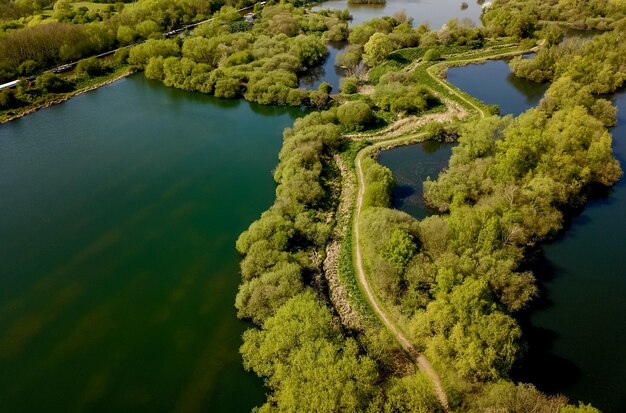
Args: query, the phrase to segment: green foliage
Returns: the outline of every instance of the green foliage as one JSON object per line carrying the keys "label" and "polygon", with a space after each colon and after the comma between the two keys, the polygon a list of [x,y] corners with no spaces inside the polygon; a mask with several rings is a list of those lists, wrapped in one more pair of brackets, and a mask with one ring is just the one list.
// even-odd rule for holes
{"label": "green foliage", "polygon": [[362,161],[362,168],[364,172],[366,188],[363,198],[363,208],[374,207],[389,207],[391,204],[391,192],[395,182],[391,171],[387,168],[379,164],[373,159],[369,157],[365,157]]}
{"label": "green foliage", "polygon": [[438,50],[436,49],[431,48],[426,51],[423,56],[423,60],[426,61],[436,61],[441,59],[441,56]]}
{"label": "green foliage", "polygon": [[167,39],[161,40],[157,40],[151,39],[142,44],[134,47],[130,50],[128,58],[128,63],[143,69],[152,58],[161,57],[163,58],[173,56],[178,56],[180,53],[180,49],[176,41]]}
{"label": "green foliage", "polygon": [[429,380],[422,373],[418,372],[401,378],[392,378],[389,389],[387,392],[387,399],[383,407],[380,411],[387,413],[411,412],[416,413],[430,413],[442,411],[439,403],[432,390],[432,385]]}
{"label": "green foliage", "polygon": [[333,322],[329,311],[319,303],[314,294],[309,291],[292,298],[279,308],[274,316],[266,320],[261,330],[249,330],[244,333],[244,343],[241,348],[245,367],[266,378],[266,384],[273,390],[261,411],[277,410],[282,411],[328,412],[347,411],[351,412],[364,411],[369,402],[378,392],[375,384],[378,379],[375,363],[367,357],[359,355],[356,343],[351,339],[343,338]]}
{"label": "green foliage", "polygon": [[19,98],[16,93],[13,89],[5,89],[0,91],[0,110],[4,110],[13,109],[22,106],[23,102]]}
{"label": "green foliage", "polygon": [[414,82],[412,76],[406,72],[401,72],[389,71],[380,77],[379,81],[375,88],[372,98],[378,108],[397,114],[401,113],[410,114],[418,114],[423,112],[438,105],[439,101],[432,93],[429,89]]}
{"label": "green foliage", "polygon": [[345,77],[340,79],[340,88],[343,94],[352,94],[357,93],[358,89],[358,80],[354,77]]}
{"label": "green foliage", "polygon": [[417,245],[414,242],[414,237],[405,230],[396,228],[392,232],[389,240],[385,246],[382,254],[385,259],[400,273],[404,272],[408,263],[413,256]]}
{"label": "green foliage", "polygon": [[382,62],[393,50],[393,45],[388,36],[382,33],[376,33],[372,35],[364,46],[363,61],[371,67],[375,66]]}
{"label": "green foliage", "polygon": [[98,59],[94,57],[89,57],[91,58],[84,59],[79,62],[76,67],[76,71],[79,73],[83,73],[90,77],[94,77],[99,76],[105,73],[108,68]]}
{"label": "green foliage", "polygon": [[21,75],[26,76],[30,75],[34,73],[39,69],[39,63],[33,60],[26,60],[17,68],[17,72]]}
{"label": "green foliage", "polygon": [[337,115],[339,122],[347,128],[353,130],[359,130],[371,123],[375,119],[372,111],[368,104],[362,101],[358,100],[356,101],[349,101],[340,106],[337,111]]}
{"label": "green foliage", "polygon": [[51,72],[47,72],[37,77],[35,82],[37,89],[41,90],[47,93],[58,93],[62,92],[67,91],[70,86],[66,81],[57,75]]}
{"label": "green foliage", "polygon": [[321,92],[326,94],[330,94],[332,90],[332,86],[328,83],[327,82],[323,82],[319,85],[318,90]]}
{"label": "green foliage", "polygon": [[289,299],[297,295],[303,291],[303,286],[301,278],[301,267],[295,263],[281,263],[276,265],[274,269],[242,284],[237,295],[235,305],[238,310],[238,316],[242,318],[250,318],[255,322],[260,324],[275,313],[276,309],[280,307]]}
{"label": "green foliage", "polygon": [[527,37],[534,34],[539,25],[548,22],[564,22],[578,29],[589,29],[606,30],[612,28],[616,22],[624,17],[624,8],[619,2],[596,0],[581,2],[570,1],[546,2],[539,0],[508,0],[494,2],[481,19],[490,34],[523,37]]}
{"label": "green foliage", "polygon": [[514,413],[525,413],[531,411],[542,413],[561,412],[567,401],[563,396],[547,396],[537,390],[534,386],[527,384],[515,384],[511,382],[501,380],[493,383],[487,384],[475,398],[471,400],[470,413],[476,413],[488,411],[504,411]]}
{"label": "green foliage", "polygon": [[558,45],[542,48],[534,57],[529,59],[519,58],[513,59],[510,64],[512,71],[517,75],[538,82],[554,80],[567,75],[573,81],[589,87],[592,93],[601,94],[613,92],[626,82],[626,73],[621,69],[626,63],[626,45],[622,39],[622,34],[615,32],[610,32],[585,40],[575,38],[566,40]]}

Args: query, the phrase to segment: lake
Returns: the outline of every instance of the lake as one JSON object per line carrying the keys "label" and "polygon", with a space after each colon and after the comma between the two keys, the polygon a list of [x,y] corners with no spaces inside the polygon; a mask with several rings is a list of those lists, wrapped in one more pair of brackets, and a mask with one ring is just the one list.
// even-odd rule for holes
{"label": "lake", "polygon": [[234,304],[239,278],[235,239],[274,199],[273,170],[282,141],[281,133],[301,111],[255,105],[239,100],[222,100],[168,88],[135,75],[0,127],[0,230],[4,240],[0,246],[0,403],[3,411],[175,412],[247,412],[265,400],[261,379],[244,371],[238,349],[246,324],[236,318]]}
{"label": "lake", "polygon": [[387,0],[386,4],[382,5],[349,5],[347,0],[331,0],[322,2],[320,5],[313,6],[312,10],[330,9],[349,9],[350,13],[353,17],[350,25],[358,25],[368,20],[385,16],[393,16],[396,12],[404,11],[410,17],[414,18],[414,28],[421,24],[428,24],[431,29],[439,29],[452,18],[465,19],[471,20],[474,25],[480,26],[480,16],[483,8],[475,1],[465,1],[468,7],[463,10],[461,6],[464,1],[450,0]]}

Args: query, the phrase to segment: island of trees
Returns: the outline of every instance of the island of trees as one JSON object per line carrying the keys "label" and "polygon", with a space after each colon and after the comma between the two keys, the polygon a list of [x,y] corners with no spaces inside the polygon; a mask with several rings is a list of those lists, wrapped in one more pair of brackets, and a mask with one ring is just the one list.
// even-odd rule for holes
{"label": "island of trees", "polygon": [[[0,41],[0,79],[29,76],[52,65],[83,58],[71,74],[44,73],[0,93],[0,108],[6,111],[30,105],[46,96],[68,93],[86,82],[124,70],[142,70],[147,77],[181,89],[275,105],[309,106],[312,110],[286,130],[274,177],[277,185],[275,203],[239,237],[236,247],[241,256],[241,283],[235,303],[239,316],[256,324],[244,333],[241,350],[244,366],[266,380],[267,400],[257,411],[374,412],[498,411],[509,412],[597,412],[588,404],[542,393],[531,384],[512,382],[509,372],[523,354],[522,332],[515,317],[537,294],[535,276],[524,268],[528,252],[562,230],[565,214],[584,203],[593,188],[613,185],[623,173],[613,155],[608,128],[616,123],[616,108],[604,97],[624,85],[626,9],[617,2],[495,1],[483,16],[482,29],[452,19],[441,31],[416,26],[402,13],[349,28],[347,11],[310,12],[297,1],[254,5],[256,20],[249,22],[237,10],[248,3],[143,0],[131,5],[115,4],[96,11],[75,10],[66,3],[54,3],[54,23],[34,24],[49,4],[2,3],[6,13]],[[513,56],[510,65],[516,75],[551,84],[539,106],[515,118],[497,116],[497,108],[488,107],[448,85],[441,77],[447,65],[464,64],[482,59]],[[438,212],[421,221],[389,207],[394,176],[376,161],[377,150],[426,139],[458,140],[447,169],[424,187],[426,201]],[[345,41],[349,44],[336,60],[348,72],[338,91],[323,83],[316,91],[298,87],[298,77],[325,59],[327,41]],[[389,322],[383,322],[359,284],[355,266],[359,262]],[[391,324],[433,365],[433,371],[421,370]],[[162,32],[212,17],[184,37],[164,38]],[[563,38],[571,28],[602,31],[589,38]],[[87,56],[138,41],[142,43],[101,59]],[[531,58],[520,57],[533,48],[538,52]]]}

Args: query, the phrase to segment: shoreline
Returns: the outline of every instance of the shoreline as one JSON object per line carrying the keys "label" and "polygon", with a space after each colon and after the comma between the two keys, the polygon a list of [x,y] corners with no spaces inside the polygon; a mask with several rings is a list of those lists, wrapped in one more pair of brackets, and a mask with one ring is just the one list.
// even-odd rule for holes
{"label": "shoreline", "polygon": [[62,103],[78,95],[92,91],[99,88],[116,82],[132,74],[137,73],[137,69],[126,68],[123,72],[111,78],[108,78],[96,83],[68,93],[42,102],[27,106],[16,110],[19,112],[11,115],[4,115],[0,120],[0,125],[1,125],[28,115],[40,110]]}

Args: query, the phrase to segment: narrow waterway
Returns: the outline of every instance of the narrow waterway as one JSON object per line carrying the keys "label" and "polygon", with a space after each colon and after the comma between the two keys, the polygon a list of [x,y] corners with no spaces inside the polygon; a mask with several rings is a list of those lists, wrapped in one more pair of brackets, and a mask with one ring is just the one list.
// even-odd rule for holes
{"label": "narrow waterway", "polygon": [[[419,144],[395,148],[381,152],[378,159],[381,164],[391,169],[397,184],[393,191],[393,207],[408,213],[418,219],[422,219],[431,213],[425,204],[423,197],[423,183],[428,176],[434,179],[446,167],[452,151],[452,143],[426,142]],[[506,62],[501,59],[462,67],[448,68],[448,81],[459,88],[489,104],[499,104],[502,115],[509,114],[517,115],[537,104],[547,89],[547,85],[539,85],[517,77],[510,73]]]}
{"label": "narrow waterway", "polygon": [[300,111],[260,106],[237,100],[221,100],[168,88],[136,75],[0,127],[0,234],[0,372],[0,410],[7,412],[201,412],[247,412],[264,400],[261,380],[243,370],[238,350],[245,324],[236,319],[233,303],[239,281],[238,258],[233,246],[238,235],[274,201],[274,186],[271,173],[276,164],[283,128],[290,126]]}
{"label": "narrow waterway", "polygon": [[345,71],[340,67],[335,65],[337,54],[347,47],[347,41],[342,42],[328,42],[328,53],[323,64],[313,68],[303,74],[299,78],[299,87],[305,88],[311,90],[317,90],[323,82],[327,82],[332,88],[331,93],[339,93],[340,89],[340,80],[343,75],[344,77]]}
{"label": "narrow waterway", "polygon": [[[544,246],[533,268],[540,284],[541,294],[528,313],[521,316],[525,338],[529,344],[529,351],[515,375],[516,379],[534,383],[542,390],[552,393],[563,393],[573,400],[589,402],[603,411],[617,413],[626,411],[626,330],[624,320],[626,309],[626,181],[622,179],[604,194],[595,196],[557,239]],[[490,62],[482,65],[473,65],[448,70],[448,78],[451,83],[487,103],[500,105],[503,114],[518,114],[537,104],[546,86],[529,87],[527,83],[513,77],[504,62]],[[626,171],[626,92],[622,91],[613,98],[618,110],[618,124],[612,131],[615,155]]]}

